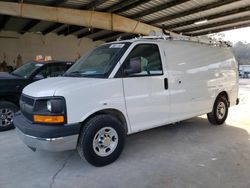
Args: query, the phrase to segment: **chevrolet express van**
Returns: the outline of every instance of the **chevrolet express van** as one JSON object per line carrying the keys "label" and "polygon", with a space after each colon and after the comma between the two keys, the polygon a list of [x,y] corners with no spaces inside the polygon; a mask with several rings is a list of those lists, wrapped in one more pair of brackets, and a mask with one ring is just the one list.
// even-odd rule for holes
{"label": "chevrolet express van", "polygon": [[27,146],[34,150],[39,149],[53,151],[59,151],[77,149],[80,156],[95,166],[103,166],[111,163],[117,159],[123,150],[126,135],[180,121],[207,113],[208,121],[216,126],[224,123],[228,114],[228,107],[238,104],[238,73],[237,64],[229,47],[210,44],[205,44],[198,42],[152,37],[148,37],[104,44],[96,48],[78,61],[65,73],[63,77],[51,78],[33,83],[24,88],[20,101],[21,110],[14,118],[14,124],[20,137]]}

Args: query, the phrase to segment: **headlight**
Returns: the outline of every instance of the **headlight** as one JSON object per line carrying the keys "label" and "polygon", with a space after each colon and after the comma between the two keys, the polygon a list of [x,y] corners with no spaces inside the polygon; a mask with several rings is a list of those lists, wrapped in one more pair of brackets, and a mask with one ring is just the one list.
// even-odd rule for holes
{"label": "headlight", "polygon": [[66,108],[65,101],[63,97],[53,97],[49,98],[45,98],[37,99],[35,102],[33,114],[33,121],[39,123],[55,123],[57,124],[62,123],[66,123]]}
{"label": "headlight", "polygon": [[64,104],[62,100],[60,99],[49,99],[51,100],[47,100],[47,109],[49,112],[56,113],[62,113],[64,110]]}
{"label": "headlight", "polygon": [[47,110],[51,112],[52,111],[52,107],[51,100],[48,100],[47,103]]}

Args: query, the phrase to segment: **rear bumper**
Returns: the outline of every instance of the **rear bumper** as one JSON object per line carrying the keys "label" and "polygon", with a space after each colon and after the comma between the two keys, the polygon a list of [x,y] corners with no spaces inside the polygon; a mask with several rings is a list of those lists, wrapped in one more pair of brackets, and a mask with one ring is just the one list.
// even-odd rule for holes
{"label": "rear bumper", "polygon": [[48,125],[34,124],[26,119],[27,118],[23,117],[21,113],[19,113],[14,116],[13,122],[16,128],[16,130],[21,140],[29,147],[33,150],[39,149],[40,150],[57,151],[61,151],[72,150],[76,148],[80,129],[80,124],[66,125]]}

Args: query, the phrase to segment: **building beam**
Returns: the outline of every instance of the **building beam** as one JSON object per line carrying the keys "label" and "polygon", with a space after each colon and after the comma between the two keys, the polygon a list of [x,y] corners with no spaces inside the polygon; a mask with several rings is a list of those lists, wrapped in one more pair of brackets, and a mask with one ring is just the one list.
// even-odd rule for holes
{"label": "building beam", "polygon": [[47,28],[42,31],[42,34],[45,35],[51,32],[56,29],[62,25],[64,24],[59,23],[55,23],[53,24]]}
{"label": "building beam", "polygon": [[214,23],[198,26],[187,29],[181,30],[179,31],[178,29],[178,32],[185,33],[183,34],[188,33],[196,31],[203,30],[211,28],[218,27],[225,25],[237,23],[244,21],[248,21],[249,20],[250,22],[250,16],[243,16],[245,17],[241,17],[237,18],[224,21],[222,21]]}
{"label": "building beam", "polygon": [[[102,10],[104,12],[109,12],[116,13],[124,11],[129,10],[143,3],[146,3],[151,0],[128,0],[126,1],[121,1],[120,3],[116,3],[116,4],[106,9]],[[84,28],[80,27],[78,27],[78,30],[73,31],[76,32]],[[65,36],[69,35],[67,34],[73,34],[71,33],[66,33]],[[79,34],[80,36],[82,35],[80,34]],[[84,34],[83,36],[85,36]]]}
{"label": "building beam", "polygon": [[66,36],[72,34],[85,28],[86,27],[71,25],[70,25],[65,28],[57,32],[58,35],[64,34],[62,35]]}
{"label": "building beam", "polygon": [[[24,26],[23,27],[20,31],[20,34],[23,34],[31,29],[41,22],[40,20],[33,20],[35,19],[32,20]],[[59,6],[59,5],[64,3],[66,0],[59,0],[55,1],[49,4],[49,6]]]}
{"label": "building beam", "polygon": [[81,38],[85,37],[94,33],[96,33],[100,31],[102,31],[102,29],[90,28],[88,30],[81,33],[77,35],[77,38]]}
{"label": "building beam", "polygon": [[14,16],[35,19],[40,19],[40,20],[56,22],[73,25],[77,25],[92,28],[92,27],[102,29],[114,31],[132,33],[136,34],[149,35],[150,31],[154,31],[158,32],[162,30],[157,27],[150,25],[131,19],[116,14],[103,12],[94,11],[80,10],[65,8],[58,8],[46,6],[37,5],[21,3],[0,2],[0,14],[4,14]]}
{"label": "building beam", "polygon": [[40,23],[40,20],[37,20],[33,19],[30,21],[20,29],[19,33],[22,34],[23,34],[27,32],[39,23]]}
{"label": "building beam", "polygon": [[49,34],[48,33],[53,31],[54,30],[55,30],[64,25],[65,24],[59,23],[55,23],[46,28],[42,31],[43,35]]}
{"label": "building beam", "polygon": [[156,12],[161,11],[165,9],[166,9],[182,4],[187,2],[191,0],[175,0],[173,1],[169,1],[171,2],[164,3],[152,8],[146,10],[138,13],[132,16],[131,18],[133,19],[140,18],[144,16],[152,14]]}
{"label": "building beam", "polygon": [[[79,9],[84,10],[91,10],[100,5],[106,2],[108,0],[95,0],[93,1],[87,5],[84,6],[79,8]],[[61,24],[56,28],[55,27],[55,25],[49,26],[51,27],[46,29],[48,29],[55,28],[55,29],[54,30],[58,28],[62,26],[64,24]],[[79,29],[74,29],[74,32],[79,31],[80,30],[84,28],[84,27],[77,26],[78,28]],[[74,33],[72,32],[70,33],[65,33],[64,35],[66,36],[72,33]],[[61,31],[57,31],[60,32],[61,34]]]}
{"label": "building beam", "polygon": [[171,20],[178,18],[180,18],[189,15],[197,13],[219,7],[239,1],[241,0],[222,0],[224,1],[213,2],[206,5],[201,5],[203,6],[198,7],[185,11],[182,12],[178,14],[174,14],[172,15],[166,16],[152,20],[145,23],[152,24],[157,24]]}
{"label": "building beam", "polygon": [[[156,12],[169,8],[182,4],[191,0],[175,0],[173,1],[169,1],[171,2],[161,4],[153,8],[148,9],[139,13],[135,14],[129,18],[135,19],[137,19],[139,18]],[[123,4],[124,6],[123,11],[122,9],[117,9],[117,10],[111,7],[111,8],[104,11],[114,11],[119,12],[124,11],[124,8],[131,5],[128,4],[131,1],[126,1],[127,3],[126,5],[123,0],[121,3],[115,4],[114,6],[116,5],[116,7],[122,7]],[[136,3],[141,3],[139,4],[133,4],[133,6],[137,6],[143,3],[149,2],[147,1],[139,1]]]}
{"label": "building beam", "polygon": [[127,11],[136,7],[142,4],[145,4],[149,2],[150,1],[152,0],[135,0],[131,2],[132,3],[126,6],[121,7],[118,9],[112,12],[114,13],[118,13]]}
{"label": "building beam", "polygon": [[79,27],[80,26],[70,25],[61,30],[56,33],[59,35],[65,34],[63,35],[66,36],[77,31]]}
{"label": "building beam", "polygon": [[210,34],[215,33],[217,33],[230,30],[237,29],[241,28],[248,27],[250,26],[250,23],[244,23],[242,24],[237,24],[232,26],[228,26],[216,29],[211,29],[213,30],[204,31],[191,34],[193,33],[188,34],[191,36],[198,36]]}
{"label": "building beam", "polygon": [[61,35],[69,31],[70,29],[71,31],[72,26],[70,25],[68,25],[64,28],[63,28],[57,32],[57,35]]}
{"label": "building beam", "polygon": [[144,0],[145,1],[137,0],[133,0],[135,1],[129,0],[125,0],[127,1],[120,1],[120,2],[113,5],[109,7],[102,11],[109,12],[113,12],[113,13],[117,12],[115,13],[122,12],[119,10],[127,8],[128,6],[132,7],[130,6],[134,7],[136,3],[137,5],[138,1],[140,4],[147,2]]}
{"label": "building beam", "polygon": [[[250,10],[250,6],[246,6],[248,7],[243,7],[230,10],[229,10],[215,14],[208,16],[202,17],[202,20],[208,20],[208,21],[210,20],[217,19],[222,17],[229,16],[240,13],[249,12]],[[201,20],[201,18],[197,18],[199,19],[195,19],[187,21],[181,22],[179,23],[166,26],[166,29],[170,30],[174,30],[176,28],[190,25],[195,23],[196,22]]]}
{"label": "building beam", "polygon": [[83,7],[81,7],[81,9],[88,10],[94,9],[100,5],[106,2],[108,0],[95,0],[93,1],[87,5]]}
{"label": "building beam", "polygon": [[96,37],[92,38],[93,41],[103,40],[103,39],[112,37],[116,36],[120,34],[122,34],[122,32],[114,32],[106,34]]}
{"label": "building beam", "polygon": [[[68,31],[65,32],[64,35],[65,36],[69,35],[78,31],[85,28],[86,27],[74,26],[70,26],[72,27],[69,27]],[[80,27],[80,29],[78,28]]]}
{"label": "building beam", "polygon": [[3,18],[2,22],[0,24],[0,31],[4,29],[6,25],[9,21],[11,17],[11,16],[4,15]]}

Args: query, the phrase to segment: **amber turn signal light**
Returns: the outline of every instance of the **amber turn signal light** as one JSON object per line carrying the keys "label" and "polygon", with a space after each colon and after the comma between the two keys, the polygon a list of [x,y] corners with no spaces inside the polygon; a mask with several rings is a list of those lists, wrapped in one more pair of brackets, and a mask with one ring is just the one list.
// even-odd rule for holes
{"label": "amber turn signal light", "polygon": [[64,116],[50,116],[38,115],[34,115],[33,118],[34,122],[43,123],[64,123]]}

